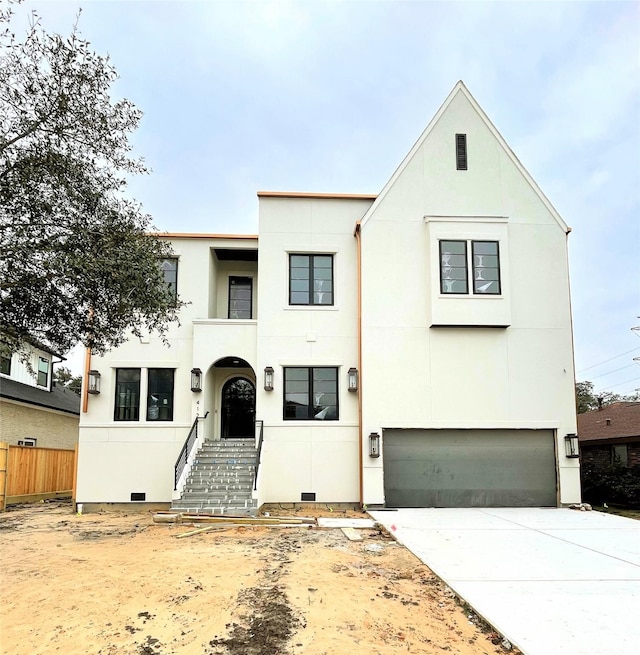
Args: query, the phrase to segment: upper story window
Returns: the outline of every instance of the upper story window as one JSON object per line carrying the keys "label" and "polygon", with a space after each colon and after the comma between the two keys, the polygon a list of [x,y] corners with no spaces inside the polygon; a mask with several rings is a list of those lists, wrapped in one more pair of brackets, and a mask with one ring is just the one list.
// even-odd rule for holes
{"label": "upper story window", "polygon": [[116,370],[115,398],[114,409],[114,421],[139,421],[140,397],[140,368],[121,368]]}
{"label": "upper story window", "polygon": [[457,170],[467,170],[468,166],[467,161],[467,134],[455,134],[456,154],[456,166]]}
{"label": "upper story window", "polygon": [[[440,240],[440,289],[442,294],[469,294],[469,271],[471,271],[472,279],[471,292],[476,295],[501,295],[501,288],[499,251],[499,241]],[[471,261],[468,259],[471,253]]]}
{"label": "upper story window", "polygon": [[161,260],[160,267],[164,277],[164,281],[169,295],[173,301],[177,301],[177,280],[178,258],[167,258]]}
{"label": "upper story window", "polygon": [[11,366],[12,358],[11,354],[0,354],[0,374],[11,375]]}
{"label": "upper story window", "polygon": [[336,367],[285,367],[284,372],[284,407],[283,414],[284,420],[338,420],[338,384]]}
{"label": "upper story window", "polygon": [[229,296],[228,319],[252,319],[252,286],[253,280],[249,277],[241,277],[229,276]]}
{"label": "upper story window", "polygon": [[37,381],[37,386],[48,387],[49,375],[49,369],[50,363],[48,359],[39,356],[38,360]]}
{"label": "upper story window", "polygon": [[333,255],[291,254],[289,258],[289,305],[333,305]]}
{"label": "upper story window", "polygon": [[174,372],[174,369],[148,369],[147,419],[149,421],[173,421]]}

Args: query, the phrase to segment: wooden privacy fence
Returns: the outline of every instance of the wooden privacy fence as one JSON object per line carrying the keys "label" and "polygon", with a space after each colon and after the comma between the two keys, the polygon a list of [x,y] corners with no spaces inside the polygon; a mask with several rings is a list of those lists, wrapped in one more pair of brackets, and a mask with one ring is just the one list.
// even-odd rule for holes
{"label": "wooden privacy fence", "polygon": [[0,443],[0,511],[10,504],[33,501],[58,496],[73,496],[77,450],[67,450],[17,446]]}

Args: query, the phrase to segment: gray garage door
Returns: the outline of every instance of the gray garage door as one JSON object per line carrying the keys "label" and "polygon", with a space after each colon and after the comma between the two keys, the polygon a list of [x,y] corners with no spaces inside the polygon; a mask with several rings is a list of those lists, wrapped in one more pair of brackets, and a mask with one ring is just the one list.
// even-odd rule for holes
{"label": "gray garage door", "polygon": [[383,431],[383,449],[385,502],[388,507],[505,507],[556,506],[556,469],[553,431],[544,430],[424,430],[388,429]]}

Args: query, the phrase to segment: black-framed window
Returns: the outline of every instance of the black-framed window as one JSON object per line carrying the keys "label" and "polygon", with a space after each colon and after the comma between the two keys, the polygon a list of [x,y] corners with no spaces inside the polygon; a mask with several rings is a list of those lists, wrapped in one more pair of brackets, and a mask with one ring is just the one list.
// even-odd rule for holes
{"label": "black-framed window", "polygon": [[139,368],[117,368],[116,373],[114,416],[114,421],[139,421],[140,399],[140,384],[141,372]]}
{"label": "black-framed window", "polygon": [[463,240],[440,240],[440,285],[441,293],[446,294],[468,294],[467,254],[467,242]]}
{"label": "black-framed window", "polygon": [[333,283],[333,255],[289,254],[289,305],[333,305],[334,300]]}
{"label": "black-framed window", "polygon": [[177,282],[178,262],[178,258],[167,258],[160,261],[160,268],[162,272],[167,292],[173,302],[177,301]]}
{"label": "black-framed window", "polygon": [[252,289],[253,281],[251,277],[245,277],[229,276],[228,309],[228,319],[252,319]]}
{"label": "black-framed window", "polygon": [[[471,269],[472,279],[471,293],[475,295],[501,295],[501,287],[499,241],[473,240],[469,242],[465,240],[440,240],[439,244],[440,266],[440,293],[445,294],[470,294],[469,273]],[[468,243],[471,243],[471,260],[469,261],[469,250]]]}
{"label": "black-framed window", "polygon": [[0,373],[7,375],[11,375],[11,368],[12,356],[9,352],[8,354],[0,354]]}
{"label": "black-framed window", "polygon": [[147,411],[146,417],[148,421],[173,421],[174,390],[174,369],[159,368],[155,369],[151,368],[148,372]]}
{"label": "black-framed window", "polygon": [[456,156],[456,166],[457,170],[468,170],[467,149],[467,134],[455,134]]}
{"label": "black-framed window", "polygon": [[39,357],[38,360],[37,381],[37,385],[48,388],[49,376],[50,361],[43,357]]}
{"label": "black-framed window", "polygon": [[338,396],[338,367],[284,367],[284,403],[283,416],[284,420],[335,420],[339,419]]}
{"label": "black-framed window", "polygon": [[499,246],[497,241],[472,241],[473,294],[478,294],[499,295],[501,292],[499,256]]}

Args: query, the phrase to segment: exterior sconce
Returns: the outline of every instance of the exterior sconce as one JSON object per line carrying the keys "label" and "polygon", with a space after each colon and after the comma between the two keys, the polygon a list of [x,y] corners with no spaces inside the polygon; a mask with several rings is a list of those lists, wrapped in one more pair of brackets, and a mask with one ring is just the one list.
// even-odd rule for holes
{"label": "exterior sconce", "polygon": [[264,389],[267,391],[273,391],[274,371],[275,370],[269,366],[264,369]]}
{"label": "exterior sconce", "polygon": [[380,457],[380,435],[376,433],[370,433],[369,438],[369,456],[372,458],[376,458]]}
{"label": "exterior sconce", "polygon": [[95,370],[90,370],[88,374],[88,387],[87,392],[90,394],[100,394],[100,381],[101,375],[99,371]]}
{"label": "exterior sconce", "polygon": [[197,368],[193,368],[191,371],[191,391],[197,393],[202,391],[201,383],[202,373],[201,369]]}
{"label": "exterior sconce", "polygon": [[358,370],[352,367],[348,371],[348,392],[354,392],[358,391]]}
{"label": "exterior sconce", "polygon": [[573,433],[565,435],[565,442],[566,456],[569,458],[579,458],[579,453],[578,436]]}

